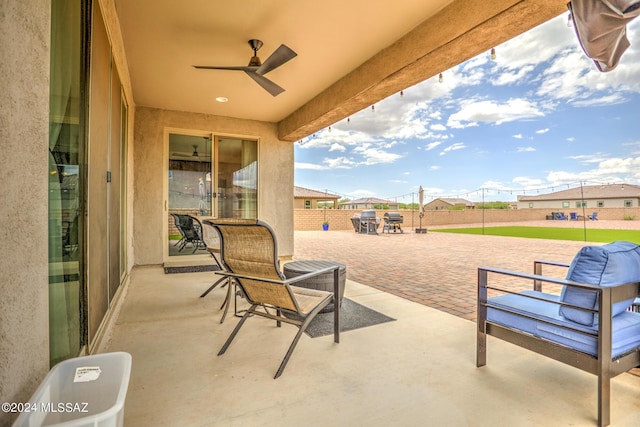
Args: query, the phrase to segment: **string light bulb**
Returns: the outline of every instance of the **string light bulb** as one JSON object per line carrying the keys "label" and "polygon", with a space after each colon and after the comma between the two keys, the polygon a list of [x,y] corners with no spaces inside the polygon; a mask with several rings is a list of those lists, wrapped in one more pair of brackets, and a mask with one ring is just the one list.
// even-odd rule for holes
{"label": "string light bulb", "polygon": [[495,48],[491,48],[490,55],[491,60],[495,60],[496,58],[496,53]]}
{"label": "string light bulb", "polygon": [[567,27],[571,27],[572,25],[572,15],[570,12],[568,15],[567,23]]}
{"label": "string light bulb", "polygon": [[403,91],[401,89],[400,93],[400,97],[403,97],[404,95]]}
{"label": "string light bulb", "polygon": [[372,105],[371,108],[372,112],[375,112],[375,105]]}
{"label": "string light bulb", "polygon": [[439,73],[439,75],[438,79],[439,83],[442,83],[443,81],[443,74],[441,73]]}

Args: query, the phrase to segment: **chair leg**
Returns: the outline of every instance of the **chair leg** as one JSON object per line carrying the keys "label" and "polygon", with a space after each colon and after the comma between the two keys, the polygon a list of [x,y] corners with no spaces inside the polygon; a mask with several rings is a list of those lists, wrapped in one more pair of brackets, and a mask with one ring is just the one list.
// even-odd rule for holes
{"label": "chair leg", "polygon": [[607,370],[598,374],[598,426],[601,427],[608,426],[610,423],[610,374]]}
{"label": "chair leg", "polygon": [[294,338],[289,348],[276,373],[273,379],[277,379],[283,372],[300,338],[305,331],[308,326],[313,319],[329,302],[320,305],[310,312],[304,320],[300,326],[298,332]]}
{"label": "chair leg", "polygon": [[227,285],[228,287],[227,294],[225,299],[223,303],[223,305],[225,308],[222,316],[220,321],[221,325],[224,321],[228,312],[231,303],[233,288],[234,288],[231,277],[229,279]]}
{"label": "chair leg", "polygon": [[200,298],[202,298],[204,297],[214,289],[227,278],[225,277],[223,277],[218,280],[211,286],[202,294],[201,293]]}
{"label": "chair leg", "polygon": [[487,291],[488,279],[486,270],[478,270],[477,318],[476,333],[477,338],[476,347],[476,366],[481,367],[486,365],[487,353],[486,323],[487,315]]}
{"label": "chair leg", "polygon": [[225,353],[227,349],[233,340],[244,323],[250,316],[256,308],[258,304],[253,304],[241,319],[238,323],[229,337],[217,355],[219,356]]}
{"label": "chair leg", "polygon": [[333,278],[334,282],[333,286],[334,290],[333,296],[334,316],[334,342],[339,344],[340,340],[340,321],[341,301],[339,295],[340,295],[339,276],[339,268],[336,268],[333,272]]}

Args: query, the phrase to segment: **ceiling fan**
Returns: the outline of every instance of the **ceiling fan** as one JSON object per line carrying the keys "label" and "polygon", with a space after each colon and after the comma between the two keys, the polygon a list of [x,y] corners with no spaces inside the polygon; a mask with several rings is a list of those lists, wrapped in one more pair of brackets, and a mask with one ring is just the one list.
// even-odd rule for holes
{"label": "ceiling fan", "polygon": [[[198,152],[198,144],[193,144],[193,153],[175,152],[171,153],[171,157],[182,157],[186,159],[194,160],[199,162],[203,160],[211,161],[211,156],[208,152],[204,155],[200,155]],[[206,137],[205,140],[209,140]]]}
{"label": "ceiling fan", "polygon": [[228,70],[234,70],[243,71],[257,83],[267,91],[274,97],[282,93],[284,89],[265,77],[264,75],[287,62],[297,56],[297,53],[282,43],[263,63],[257,55],[257,51],[262,47],[263,42],[256,39],[251,39],[248,42],[254,53],[247,66],[204,66],[194,65],[194,68],[201,69]]}

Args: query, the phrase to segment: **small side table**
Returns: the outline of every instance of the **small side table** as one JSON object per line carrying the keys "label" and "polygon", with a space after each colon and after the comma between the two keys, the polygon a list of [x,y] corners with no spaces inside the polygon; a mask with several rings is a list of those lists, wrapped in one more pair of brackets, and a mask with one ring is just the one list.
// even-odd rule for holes
{"label": "small side table", "polygon": [[[285,263],[283,269],[283,273],[287,279],[292,278],[324,268],[339,266],[339,291],[338,300],[341,305],[344,294],[346,279],[346,266],[337,262],[320,260],[302,260]],[[296,283],[295,286],[325,291],[334,292],[333,279],[333,272],[328,272]],[[334,308],[333,303],[329,303],[320,313],[333,312]]]}

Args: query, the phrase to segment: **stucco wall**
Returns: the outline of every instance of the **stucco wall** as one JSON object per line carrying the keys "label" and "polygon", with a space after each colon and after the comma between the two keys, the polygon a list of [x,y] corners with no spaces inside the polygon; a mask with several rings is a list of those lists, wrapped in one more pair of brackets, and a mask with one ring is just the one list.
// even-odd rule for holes
{"label": "stucco wall", "polygon": [[272,123],[229,118],[220,116],[163,110],[139,106],[136,110],[136,120],[134,134],[134,160],[135,164],[134,185],[134,241],[135,263],[139,265],[158,264],[163,263],[163,247],[166,243],[162,239],[164,201],[166,197],[163,190],[164,171],[163,158],[165,128],[175,128],[187,130],[211,132],[220,135],[239,135],[259,138],[258,216],[273,227],[277,235],[279,256],[292,256],[293,249],[293,143],[278,140],[276,133],[276,125]]}
{"label": "stucco wall", "polygon": [[[0,282],[0,402],[26,402],[49,369],[48,288],[48,205],[48,137],[49,103],[50,7],[49,0],[3,0],[0,4],[0,102],[0,145],[5,156],[0,177],[0,216],[7,227],[0,228],[0,271],[2,275]],[[0,412],[0,426],[9,426],[14,418],[12,414]]]}

